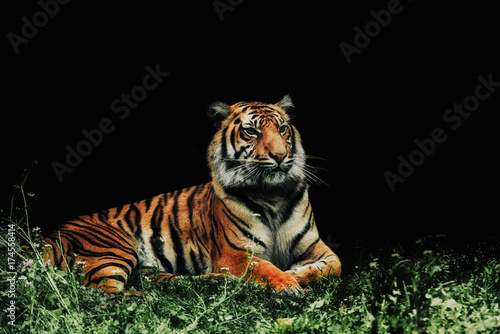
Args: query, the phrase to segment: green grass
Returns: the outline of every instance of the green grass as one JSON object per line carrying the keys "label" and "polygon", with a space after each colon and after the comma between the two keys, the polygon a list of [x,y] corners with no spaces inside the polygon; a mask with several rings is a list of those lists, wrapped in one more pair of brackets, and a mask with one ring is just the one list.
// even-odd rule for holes
{"label": "green grass", "polygon": [[[39,230],[29,229],[26,212],[20,220],[2,219],[0,235],[0,298],[0,332],[45,333],[289,333],[500,333],[500,278],[499,241],[492,239],[458,246],[446,237],[427,237],[402,247],[396,243],[389,244],[381,250],[357,249],[338,253],[344,263],[342,278],[325,278],[307,287],[305,293],[300,296],[277,294],[261,286],[240,281],[198,281],[183,279],[167,285],[153,285],[144,277],[132,287],[143,292],[134,296],[124,294],[109,295],[83,286],[77,281],[82,272],[81,265],[69,274],[47,265],[40,259],[44,248]],[[35,252],[29,254],[32,260],[29,264],[16,254],[9,264],[9,246],[14,246],[17,253],[22,251],[21,245],[29,245]],[[10,302],[14,300],[15,326],[10,325],[8,315]],[[9,234],[11,223],[16,230]],[[14,281],[8,279],[15,276]]]}

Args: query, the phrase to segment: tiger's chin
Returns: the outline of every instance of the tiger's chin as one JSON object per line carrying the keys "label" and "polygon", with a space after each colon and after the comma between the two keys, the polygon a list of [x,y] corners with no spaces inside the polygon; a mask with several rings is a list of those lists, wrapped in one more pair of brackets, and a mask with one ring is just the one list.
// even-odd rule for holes
{"label": "tiger's chin", "polygon": [[254,194],[259,193],[265,197],[265,195],[282,194],[286,193],[286,190],[294,188],[303,181],[299,178],[294,177],[288,172],[279,170],[264,172],[260,177],[239,182],[229,183],[222,186],[230,193],[235,190],[239,191],[242,195],[247,191]]}
{"label": "tiger's chin", "polygon": [[271,171],[267,173],[263,176],[261,181],[263,185],[273,185],[282,186],[286,184],[289,178],[289,177],[288,173],[281,170],[274,170],[276,171]]}

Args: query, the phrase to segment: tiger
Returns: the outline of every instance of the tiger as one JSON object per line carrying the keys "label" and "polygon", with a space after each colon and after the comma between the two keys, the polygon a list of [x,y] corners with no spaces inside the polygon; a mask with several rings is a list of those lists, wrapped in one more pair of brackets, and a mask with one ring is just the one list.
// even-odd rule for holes
{"label": "tiger", "polygon": [[278,292],[301,293],[304,284],[312,282],[323,276],[341,276],[341,264],[339,258],[320,238],[308,194],[309,184],[306,171],[306,157],[299,132],[290,122],[289,112],[295,108],[291,96],[285,95],[278,103],[240,102],[230,105],[220,102],[211,103],[207,113],[217,127],[208,149],[207,157],[211,182],[162,194],[140,201],[108,209],[88,215],[82,215],[63,224],[45,239],[48,250],[43,259],[63,270],[69,270],[70,263],[85,263],[83,283],[92,288],[97,288],[109,293],[123,292],[130,278],[136,273],[156,270],[155,282],[169,282],[184,277],[202,278],[241,277],[272,288]]}

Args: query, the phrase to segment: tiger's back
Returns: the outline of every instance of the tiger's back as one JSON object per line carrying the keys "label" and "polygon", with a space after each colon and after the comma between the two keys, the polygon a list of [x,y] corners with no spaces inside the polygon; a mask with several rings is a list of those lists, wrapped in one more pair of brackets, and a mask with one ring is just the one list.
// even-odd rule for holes
{"label": "tiger's back", "polygon": [[[248,269],[248,253],[252,253],[252,275],[262,282],[268,282],[278,290],[295,290],[300,288],[300,284],[314,280],[321,275],[340,274],[340,260],[320,239],[309,200],[307,183],[299,177],[302,150],[298,133],[287,121],[286,111],[278,105],[256,104],[241,104],[231,105],[225,118],[209,149],[209,165],[212,171],[212,182],[160,195],[141,201],[106,210],[69,221],[45,240],[54,247],[46,256],[56,266],[63,268],[72,261],[85,262],[84,283],[93,287],[103,287],[107,292],[121,291],[130,277],[138,270],[160,270],[159,281],[174,280],[180,275],[204,276],[218,275],[228,270],[238,277]],[[253,109],[261,111],[261,117],[267,117],[266,127],[256,122],[254,131],[245,131],[244,125],[260,116]],[[248,173],[246,178],[237,173],[228,179],[232,172]],[[251,160],[243,162],[242,156]],[[267,160],[262,156],[267,153]]]}

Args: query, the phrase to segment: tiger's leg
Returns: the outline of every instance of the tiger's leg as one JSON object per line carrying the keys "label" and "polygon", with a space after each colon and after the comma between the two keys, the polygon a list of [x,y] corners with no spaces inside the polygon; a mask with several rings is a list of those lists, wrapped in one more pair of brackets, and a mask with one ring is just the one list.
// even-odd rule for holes
{"label": "tiger's leg", "polygon": [[235,249],[232,249],[222,253],[224,254],[215,264],[215,269],[220,272],[228,272],[237,277],[241,277],[246,273],[245,279],[255,279],[256,283],[259,283],[265,286],[272,286],[277,292],[284,291],[296,294],[302,290],[298,282],[292,273],[282,271],[270,262],[254,256],[249,259],[249,254],[245,251],[239,251]]}
{"label": "tiger's leg", "polygon": [[229,273],[212,273],[194,276],[189,276],[177,275],[162,271],[158,271],[152,268],[144,268],[137,271],[137,274],[142,275],[148,277],[149,280],[154,283],[162,283],[175,281],[179,279],[179,278],[188,277],[195,280],[212,279],[217,280],[228,279],[232,279],[237,278]]}
{"label": "tiger's leg", "polygon": [[[114,293],[123,291],[131,272],[132,268],[118,260],[114,258],[114,261],[110,263],[103,262],[99,262],[89,268],[85,272],[84,282],[91,288],[102,289],[103,292],[110,293]],[[86,263],[90,261],[83,259]]]}
{"label": "tiger's leg", "polygon": [[300,284],[312,282],[316,280],[321,276],[326,276],[331,275],[336,276],[340,276],[341,272],[341,264],[338,256],[321,240],[319,240],[310,246],[299,258],[286,272],[294,276]]}
{"label": "tiger's leg", "polygon": [[118,245],[111,242],[105,245],[101,244],[81,243],[81,240],[74,240],[72,235],[68,235],[64,233],[61,233],[56,236],[52,236],[45,239],[46,244],[50,245],[49,250],[44,255],[44,262],[50,260],[50,264],[55,266],[63,270],[72,270],[67,266],[78,265],[83,265],[84,273],[83,283],[92,288],[102,289],[104,292],[111,293],[119,292],[123,290],[127,281],[137,264],[138,260],[138,255],[134,248],[130,245]]}
{"label": "tiger's leg", "polygon": [[148,280],[154,283],[160,283],[174,281],[183,276],[178,275],[176,275],[163,271],[159,271],[158,269],[149,267],[144,267],[138,270],[137,270],[133,278],[131,279],[136,280],[137,280],[137,276],[142,276],[147,277]]}

